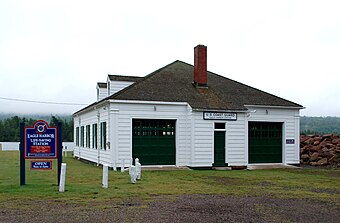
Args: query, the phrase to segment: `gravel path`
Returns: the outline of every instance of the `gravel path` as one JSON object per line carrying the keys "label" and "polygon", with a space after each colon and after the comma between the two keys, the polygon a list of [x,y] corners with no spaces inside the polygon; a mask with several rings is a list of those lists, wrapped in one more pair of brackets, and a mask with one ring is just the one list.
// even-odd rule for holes
{"label": "gravel path", "polygon": [[319,222],[339,222],[340,216],[340,207],[318,201],[314,201],[307,199],[283,199],[264,197],[240,197],[220,195],[182,195],[178,196],[155,196],[151,202],[143,201],[140,199],[131,199],[123,201],[112,201],[98,202],[94,200],[92,203],[84,204],[74,204],[64,203],[57,200],[53,201],[25,201],[20,203],[20,208],[13,208],[19,205],[13,201],[14,203],[0,204],[0,223],[15,222],[109,222],[210,222],[304,222],[308,223]]}

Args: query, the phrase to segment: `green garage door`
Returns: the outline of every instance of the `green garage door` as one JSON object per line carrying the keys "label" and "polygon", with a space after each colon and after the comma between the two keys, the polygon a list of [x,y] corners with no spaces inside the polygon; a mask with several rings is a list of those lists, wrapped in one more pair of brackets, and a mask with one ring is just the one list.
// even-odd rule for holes
{"label": "green garage door", "polygon": [[282,123],[270,122],[248,122],[248,138],[249,148],[248,153],[249,159],[249,163],[282,163]]}
{"label": "green garage door", "polygon": [[133,159],[139,158],[141,165],[175,165],[175,120],[160,120],[138,119],[134,119],[132,124],[133,126],[132,153]]}

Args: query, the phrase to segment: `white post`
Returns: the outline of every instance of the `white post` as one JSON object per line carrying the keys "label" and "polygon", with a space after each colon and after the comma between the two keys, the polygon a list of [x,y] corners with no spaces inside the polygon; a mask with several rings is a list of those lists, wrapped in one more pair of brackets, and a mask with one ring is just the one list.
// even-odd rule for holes
{"label": "white post", "polygon": [[105,164],[103,166],[103,176],[102,183],[102,187],[107,189],[108,187],[108,166],[109,165]]}
{"label": "white post", "polygon": [[66,171],[66,163],[62,163],[61,166],[61,172],[59,186],[59,192],[63,192],[65,191],[65,187]]}
{"label": "white post", "polygon": [[141,178],[141,163],[140,165],[139,160],[137,157],[135,160],[136,171],[137,179],[140,180]]}
{"label": "white post", "polygon": [[138,162],[136,165],[136,171],[137,179],[140,180],[141,180],[141,164]]}
{"label": "white post", "polygon": [[67,156],[67,146],[65,146],[65,151],[64,149],[65,155],[66,158]]}
{"label": "white post", "polygon": [[117,168],[116,161],[114,161],[113,166],[113,170],[116,171],[117,171]]}
{"label": "white post", "polygon": [[131,170],[130,171],[131,183],[134,184],[136,183],[136,176],[137,178],[136,171],[136,166],[133,166],[133,164],[130,168]]}
{"label": "white post", "polygon": [[125,165],[125,161],[126,160],[122,159],[121,170],[122,174],[124,171]]}

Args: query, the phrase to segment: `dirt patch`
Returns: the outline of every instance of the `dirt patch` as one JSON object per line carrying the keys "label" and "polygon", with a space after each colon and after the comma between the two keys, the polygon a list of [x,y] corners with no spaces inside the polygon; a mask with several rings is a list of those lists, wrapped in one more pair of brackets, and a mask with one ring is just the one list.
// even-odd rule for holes
{"label": "dirt patch", "polygon": [[29,206],[31,208],[23,208],[9,209],[5,206],[1,204],[0,219],[0,223],[15,222],[85,222],[137,222],[133,219],[138,219],[137,213],[135,213],[129,204],[114,203],[108,204],[107,202],[103,203],[95,202],[91,204],[71,204],[55,202],[32,202]]}
{"label": "dirt patch", "polygon": [[340,207],[319,201],[313,201],[309,199],[283,199],[264,197],[242,197],[219,195],[182,195],[178,196],[158,196],[147,202],[140,199],[116,200],[102,202],[98,202],[75,204],[71,204],[60,202],[42,200],[25,202],[23,205],[17,204],[17,208],[13,208],[14,204],[8,206],[4,204],[0,204],[0,222],[79,222],[189,222],[293,222],[338,222],[340,215]]}
{"label": "dirt patch", "polygon": [[216,182],[223,185],[227,186],[236,184],[238,181],[238,180],[233,178],[227,177],[223,176],[225,177],[217,176],[209,176],[205,178],[213,180]]}
{"label": "dirt patch", "polygon": [[310,191],[317,193],[324,193],[334,195],[340,195],[340,189],[330,189],[326,188],[322,189],[320,188],[316,188],[318,189],[313,189]]}
{"label": "dirt patch", "polygon": [[[152,219],[156,222],[309,222],[338,222],[340,215],[339,207],[335,207],[325,203],[312,201],[307,199],[282,199],[263,197],[239,197],[219,195],[182,195],[174,202],[162,202],[160,201],[151,203],[149,207],[144,214],[143,222],[148,222],[147,219]],[[313,213],[307,210],[318,210]]]}

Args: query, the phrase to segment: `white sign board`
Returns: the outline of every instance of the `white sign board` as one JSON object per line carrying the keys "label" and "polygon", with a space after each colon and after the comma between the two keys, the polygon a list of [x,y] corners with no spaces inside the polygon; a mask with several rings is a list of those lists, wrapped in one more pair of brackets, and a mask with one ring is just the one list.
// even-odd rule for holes
{"label": "white sign board", "polygon": [[219,112],[204,112],[203,115],[203,119],[206,120],[223,120],[236,121],[237,119],[237,113],[233,113]]}

